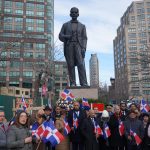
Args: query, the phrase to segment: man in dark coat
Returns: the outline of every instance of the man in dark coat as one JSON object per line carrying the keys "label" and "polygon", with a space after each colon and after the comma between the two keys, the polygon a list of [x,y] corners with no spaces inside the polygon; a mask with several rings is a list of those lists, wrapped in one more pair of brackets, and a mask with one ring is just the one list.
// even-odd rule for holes
{"label": "man in dark coat", "polygon": [[[120,133],[119,130],[119,125],[121,125],[125,119],[125,118],[124,114],[123,116],[120,110],[120,107],[119,106],[115,106],[114,109],[114,114],[110,117],[109,124],[110,129],[111,133],[110,141],[111,149],[112,150],[124,150],[125,145],[126,141],[124,134],[124,132]],[[124,126],[123,123],[122,126]]]}
{"label": "man in dark coat", "polygon": [[81,129],[83,136],[84,134],[85,142],[85,150],[99,150],[99,148],[98,137],[101,135],[97,132],[94,131],[97,131],[96,128],[98,124],[97,119],[96,121],[94,110],[90,110],[89,113],[90,116],[83,121]]}
{"label": "man in dark coat", "polygon": [[68,123],[71,128],[70,137],[70,139],[72,143],[72,150],[83,150],[84,148],[84,143],[83,139],[84,139],[82,134],[81,132],[81,128],[83,121],[86,117],[86,112],[85,114],[84,110],[79,109],[80,105],[79,102],[74,102],[74,109],[70,111],[69,110],[68,117]]}
{"label": "man in dark coat", "polygon": [[[128,114],[129,114],[129,115],[128,119],[124,122],[125,130],[125,136],[127,140],[127,144],[128,150],[141,150],[141,146],[140,142],[143,139],[144,135],[144,127],[142,121],[140,121],[137,117],[136,111],[132,110],[130,110]],[[136,134],[141,140],[138,140],[139,143],[137,145],[137,143],[134,136]],[[134,135],[133,133],[134,131]]]}
{"label": "man in dark coat", "polygon": [[87,38],[85,25],[81,24],[77,19],[78,15],[79,17],[79,12],[78,8],[74,7],[70,9],[70,15],[72,18],[72,20],[68,22],[64,23],[61,29],[59,36],[60,41],[64,42],[64,55],[66,59],[68,67],[70,82],[70,86],[76,86],[75,71],[75,66],[79,67],[78,68],[78,70],[80,85],[83,86],[87,86],[87,81],[85,67],[84,61],[86,48],[87,42]]}
{"label": "man in dark coat", "polygon": [[0,110],[0,149],[6,150],[7,149],[6,146],[6,131],[8,127],[5,122],[5,113],[4,112]]}

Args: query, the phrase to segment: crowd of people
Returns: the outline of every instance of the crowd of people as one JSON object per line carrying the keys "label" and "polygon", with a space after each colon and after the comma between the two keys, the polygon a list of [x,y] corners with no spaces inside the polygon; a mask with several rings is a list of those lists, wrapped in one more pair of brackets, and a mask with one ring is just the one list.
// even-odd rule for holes
{"label": "crowd of people", "polygon": [[[92,109],[86,109],[86,110],[81,107],[79,102],[75,101],[71,110],[67,110],[60,105],[52,109],[48,105],[43,109],[38,110],[35,115],[30,115],[25,111],[21,110],[16,112],[15,118],[13,121],[9,122],[6,121],[4,111],[0,110],[0,150],[150,150],[150,116],[149,112],[145,113],[141,113],[138,107],[133,102],[128,109],[125,102],[123,102],[118,105],[113,106],[109,104],[107,105],[105,110],[100,113],[96,107]],[[55,146],[52,146],[51,142],[46,143],[32,134],[33,126],[37,128],[45,121],[50,122],[48,121],[52,120],[57,130],[64,136],[64,140]],[[69,126],[71,130],[68,135],[64,134],[65,125],[63,120],[67,120]]]}

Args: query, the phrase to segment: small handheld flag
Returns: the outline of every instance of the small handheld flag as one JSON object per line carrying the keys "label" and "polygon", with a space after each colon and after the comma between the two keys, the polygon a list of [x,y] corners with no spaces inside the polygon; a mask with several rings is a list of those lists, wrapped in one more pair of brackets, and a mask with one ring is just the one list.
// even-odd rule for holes
{"label": "small handheld flag", "polygon": [[125,129],[124,126],[123,122],[120,120],[119,121],[119,132],[120,136],[123,136],[124,134]]}
{"label": "small handheld flag", "polygon": [[146,113],[144,112],[149,112],[150,108],[144,99],[142,99],[140,104],[140,108],[141,112]]}
{"label": "small handheld flag", "polygon": [[130,129],[130,136],[131,134],[134,138],[138,147],[139,143],[140,145],[142,141],[141,139],[134,131]]}
{"label": "small handheld flag", "polygon": [[21,98],[22,103],[22,107],[25,112],[27,107],[27,106],[24,98],[22,94],[22,100]]}

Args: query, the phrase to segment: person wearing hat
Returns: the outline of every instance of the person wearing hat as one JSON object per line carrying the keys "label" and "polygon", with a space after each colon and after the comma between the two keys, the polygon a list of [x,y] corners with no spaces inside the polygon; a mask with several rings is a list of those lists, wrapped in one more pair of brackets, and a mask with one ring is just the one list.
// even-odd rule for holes
{"label": "person wearing hat", "polygon": [[44,113],[46,118],[46,120],[50,120],[51,116],[52,109],[48,106],[47,105],[44,109]]}
{"label": "person wearing hat", "polygon": [[143,122],[145,131],[143,141],[143,150],[150,150],[150,115],[147,113],[143,113],[143,117],[142,115],[143,119]]}
{"label": "person wearing hat", "polygon": [[138,119],[137,115],[135,110],[130,110],[128,114],[128,117],[124,123],[125,131],[125,136],[127,140],[127,144],[128,150],[141,150],[141,143],[139,144],[136,143],[135,138],[133,135],[133,132],[142,140],[144,136],[144,127],[142,121]]}
{"label": "person wearing hat", "polygon": [[[110,116],[107,110],[103,110],[99,124],[101,129],[104,131],[107,124],[108,130],[109,128],[108,124],[110,117]],[[110,142],[109,144],[110,137],[99,136],[101,137],[98,138],[99,144],[99,146],[101,150],[110,150]]]}

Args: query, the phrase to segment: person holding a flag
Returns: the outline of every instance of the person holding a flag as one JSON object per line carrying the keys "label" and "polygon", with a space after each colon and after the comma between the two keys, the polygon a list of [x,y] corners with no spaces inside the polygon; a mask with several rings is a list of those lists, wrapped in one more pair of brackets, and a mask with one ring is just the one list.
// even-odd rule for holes
{"label": "person holding a flag", "polygon": [[109,124],[111,134],[110,139],[111,150],[124,150],[125,144],[125,139],[126,141],[124,134],[124,126],[123,121],[125,120],[125,116],[123,115],[122,114],[119,106],[117,104],[114,108],[114,114],[110,117]]}
{"label": "person holding a flag", "polygon": [[8,126],[5,121],[5,114],[3,110],[0,110],[0,149],[6,150],[6,133]]}
{"label": "person holding a flag", "polygon": [[75,101],[77,102],[74,102],[73,107],[74,107],[72,111],[71,109],[68,113],[68,121],[70,128],[71,126],[70,139],[72,143],[72,150],[84,150],[84,140],[83,136],[81,132],[81,128],[83,120],[86,118],[86,114],[84,110],[80,109],[79,110],[80,106],[79,102]]}
{"label": "person holding a flag", "polygon": [[[56,114],[55,122],[55,126],[58,131],[64,136],[64,140],[57,145],[56,144],[55,150],[70,150],[69,140],[68,135],[69,134],[71,130],[68,124],[68,121],[67,121],[65,108],[61,107],[61,113],[60,111],[60,116],[57,116]],[[58,107],[60,108],[60,107],[59,105],[57,108],[56,106],[57,109]]]}
{"label": "person holding a flag", "polygon": [[28,115],[25,111],[21,111],[17,116],[16,120],[14,124],[15,125],[10,126],[9,130],[8,128],[7,137],[7,146],[9,150],[17,149],[18,150],[32,150],[32,137],[30,131],[29,133],[28,120]]}
{"label": "person holding a flag", "polygon": [[39,137],[37,138],[36,134],[35,136],[36,131],[42,124],[46,119],[45,113],[43,109],[39,109],[36,115],[36,121],[33,123],[32,128],[32,132],[33,146],[33,150],[36,150],[38,147],[38,150],[41,150],[46,149],[46,144],[42,142],[42,141]]}
{"label": "person holding a flag", "polygon": [[110,118],[109,114],[107,110],[104,110],[102,113],[100,122],[99,123],[101,130],[102,128],[103,133],[104,134],[100,136],[98,140],[99,140],[99,146],[101,149],[102,150],[111,150],[110,147],[110,142],[109,142],[111,134],[110,131],[108,124]]}
{"label": "person holding a flag", "polygon": [[141,150],[141,146],[142,140],[144,136],[144,129],[142,121],[140,121],[137,117],[137,115],[135,111],[134,110],[130,110],[129,112],[129,116],[127,120],[124,122],[125,132],[125,136],[127,140],[127,144],[128,150]]}
{"label": "person holding a flag", "polygon": [[99,150],[99,147],[98,138],[102,133],[102,131],[95,117],[95,113],[94,110],[89,110],[89,117],[83,120],[83,122],[81,128],[82,134],[84,135],[85,141],[85,150]]}

